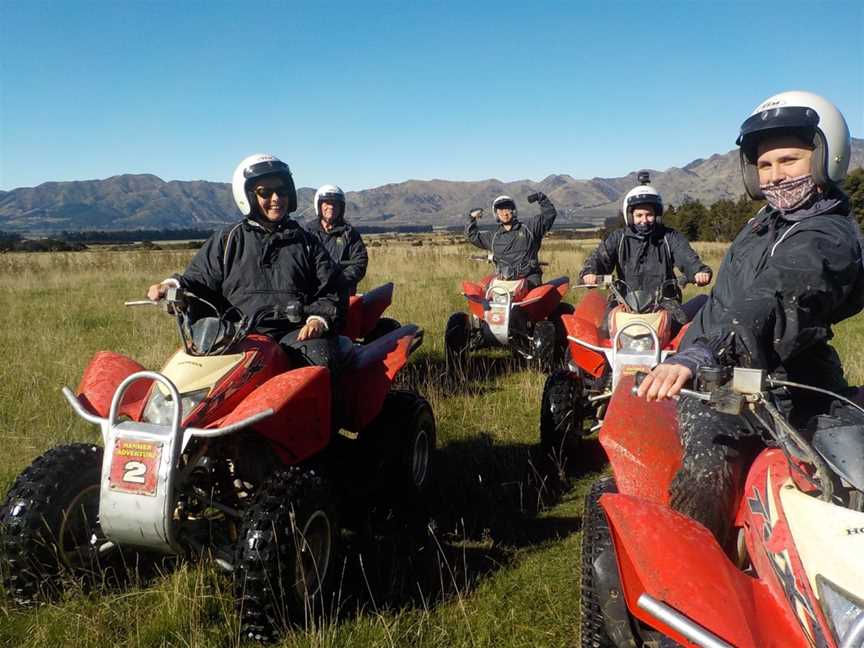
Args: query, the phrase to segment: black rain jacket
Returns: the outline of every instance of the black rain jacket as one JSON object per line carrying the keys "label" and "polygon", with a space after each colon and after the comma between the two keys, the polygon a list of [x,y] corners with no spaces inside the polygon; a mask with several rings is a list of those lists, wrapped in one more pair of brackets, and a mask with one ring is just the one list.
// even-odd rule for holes
{"label": "black rain jacket", "polygon": [[[694,373],[703,365],[747,366],[786,374],[790,380],[842,392],[847,388],[839,356],[827,342],[833,337],[831,326],[858,313],[864,308],[864,274],[861,231],[850,213],[848,198],[840,191],[819,200],[809,208],[787,214],[766,208],[750,221],[737,236],[726,253],[709,299],[692,323],[682,342],[681,351],[666,362],[688,366]],[[799,392],[797,398],[810,398]]]}
{"label": "black rain jacket", "polygon": [[[287,215],[272,231],[251,218],[214,233],[196,254],[183,274],[175,276],[182,287],[211,302],[222,312],[233,305],[249,318],[262,309],[281,306],[298,301],[305,305],[306,315],[317,315],[325,320],[329,331],[335,331],[343,319],[346,306],[338,291],[338,272],[321,243]],[[304,325],[280,321],[277,329],[268,328],[267,333],[286,332]]]}
{"label": "black rain jacket", "polygon": [[[653,295],[666,281],[675,279],[674,267],[678,268],[688,280],[692,281],[696,273],[703,272],[712,273],[711,268],[703,263],[686,238],[678,231],[658,223],[648,235],[639,235],[628,226],[614,231],[588,256],[580,272],[580,279],[587,274],[603,275],[615,273],[626,285],[628,290],[635,291],[641,290]],[[677,286],[670,290],[677,293]]]}
{"label": "black rain jacket", "polygon": [[538,257],[543,237],[552,227],[557,215],[557,210],[548,198],[544,197],[539,202],[541,213],[522,222],[518,220],[508,232],[501,223],[494,231],[481,232],[475,219],[469,218],[465,228],[465,234],[469,241],[475,246],[492,252],[497,274],[503,279],[509,280],[536,275],[539,280],[542,275]]}
{"label": "black rain jacket", "polygon": [[368,263],[368,254],[365,245],[359,232],[349,224],[344,223],[333,228],[328,232],[322,226],[320,220],[316,220],[308,229],[323,245],[341,272],[342,286],[352,295],[356,293],[357,286],[366,274]]}

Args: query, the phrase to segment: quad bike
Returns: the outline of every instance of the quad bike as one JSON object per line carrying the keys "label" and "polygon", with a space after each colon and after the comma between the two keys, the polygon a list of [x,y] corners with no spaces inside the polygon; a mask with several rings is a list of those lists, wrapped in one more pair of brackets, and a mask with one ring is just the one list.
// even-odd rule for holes
{"label": "quad bike", "polygon": [[590,423],[592,432],[600,429],[611,396],[622,377],[638,370],[648,370],[676,351],[687,328],[688,312],[693,312],[701,297],[680,308],[681,290],[687,282],[686,278],[664,282],[655,293],[628,289],[625,283],[608,275],[601,275],[599,284],[584,287],[603,287],[611,292],[617,303],[612,309],[600,291],[592,290],[579,302],[572,314],[560,317],[567,334],[566,368],[555,371],[547,378],[542,395],[540,426],[541,447],[545,455],[561,458],[576,457],[583,437],[583,427],[586,420]]}
{"label": "quad bike", "polygon": [[342,334],[356,342],[368,343],[398,329],[401,325],[397,320],[381,316],[392,302],[394,284],[389,282],[364,293],[350,296],[346,317],[346,321]]}
{"label": "quad bike", "polygon": [[[485,277],[478,283],[462,282],[463,295],[468,301],[469,313],[458,312],[451,315],[445,329],[445,350],[448,373],[453,376],[463,369],[471,352],[490,346],[509,347],[514,356],[536,362],[542,371],[552,371],[559,362],[562,351],[557,327],[554,321],[563,305],[561,301],[569,289],[569,277],[558,277],[531,290],[525,279],[505,280],[493,274]],[[471,259],[495,263],[491,254]]]}
{"label": "quad bike", "polygon": [[[703,525],[669,508],[669,485],[682,460],[675,405],[668,401],[650,404],[631,395],[631,378],[623,379],[615,391],[599,438],[611,461],[614,476],[597,481],[587,496],[583,514],[582,567],[582,647],[632,646],[795,647],[860,648],[864,645],[864,420],[861,408],[839,395],[775,378],[759,370],[737,368],[700,372],[701,392],[685,392],[721,412],[738,415],[748,410],[767,444],[750,465],[738,496],[733,531],[737,531],[737,547],[724,549]],[[844,400],[851,408],[841,417],[822,417],[803,434],[787,423],[769,390],[782,386],[815,389]]]}
{"label": "quad bike", "polygon": [[320,366],[294,366],[285,350],[269,336],[253,332],[275,320],[304,321],[304,306],[293,304],[232,323],[226,314],[191,321],[188,305],[200,299],[172,287],[162,304],[175,315],[183,345],[159,372],[148,371],[131,358],[112,352],[98,352],[87,367],[76,393],[64,387],[63,393],[77,415],[101,428],[103,445],[73,444],[49,449],[16,479],[0,509],[0,565],[7,594],[19,604],[30,604],[61,588],[67,575],[100,581],[149,556],[212,556],[218,565],[232,574],[243,635],[264,640],[326,606],[336,572],[341,528],[368,529],[371,509],[396,518],[420,509],[429,490],[436,432],[430,404],[412,392],[391,390],[392,381],[422,340],[422,330],[408,324],[362,347],[340,337],[336,374]]}

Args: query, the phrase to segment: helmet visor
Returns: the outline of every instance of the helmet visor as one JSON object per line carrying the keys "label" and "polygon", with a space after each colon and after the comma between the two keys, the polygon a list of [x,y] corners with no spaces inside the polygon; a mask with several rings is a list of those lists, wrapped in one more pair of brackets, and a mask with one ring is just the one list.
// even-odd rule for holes
{"label": "helmet visor", "polygon": [[277,160],[265,160],[251,165],[243,170],[244,179],[248,180],[258,178],[266,175],[277,174],[291,174],[288,165],[281,161]]}
{"label": "helmet visor", "polygon": [[656,215],[656,208],[662,205],[661,199],[657,196],[653,194],[636,194],[627,198],[627,206],[629,210],[639,205],[651,205],[655,210]]}
{"label": "helmet visor", "polygon": [[817,126],[819,122],[819,114],[811,108],[800,106],[774,108],[751,115],[742,125],[736,144],[742,147],[751,148],[755,140],[754,136],[767,130],[782,129],[798,129],[811,133]]}
{"label": "helmet visor", "polygon": [[494,209],[506,209],[515,210],[515,203],[510,200],[502,200],[495,203]]}

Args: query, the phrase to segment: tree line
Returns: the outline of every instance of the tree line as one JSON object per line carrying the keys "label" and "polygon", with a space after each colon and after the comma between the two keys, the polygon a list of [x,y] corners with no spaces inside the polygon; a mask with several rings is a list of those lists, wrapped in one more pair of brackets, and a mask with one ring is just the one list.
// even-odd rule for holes
{"label": "tree line", "polygon": [[[721,199],[708,206],[695,199],[688,198],[679,205],[670,205],[664,210],[663,223],[679,231],[692,241],[731,241],[741,229],[764,205],[765,201],[754,201],[743,194],[738,200]],[[858,167],[848,175],[843,185],[843,189],[849,197],[854,215],[859,224],[864,228],[864,169]],[[623,224],[623,215],[619,212],[618,216],[606,219],[602,233],[603,238]]]}

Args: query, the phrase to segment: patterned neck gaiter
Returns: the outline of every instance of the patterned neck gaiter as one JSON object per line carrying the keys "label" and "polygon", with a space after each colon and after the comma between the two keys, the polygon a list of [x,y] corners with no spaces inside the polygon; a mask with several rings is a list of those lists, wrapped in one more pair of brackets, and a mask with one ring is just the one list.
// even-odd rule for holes
{"label": "patterned neck gaiter", "polygon": [[777,184],[771,184],[759,185],[770,206],[784,212],[793,211],[806,203],[817,192],[817,186],[812,176],[809,174],[787,179]]}

